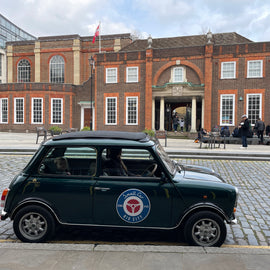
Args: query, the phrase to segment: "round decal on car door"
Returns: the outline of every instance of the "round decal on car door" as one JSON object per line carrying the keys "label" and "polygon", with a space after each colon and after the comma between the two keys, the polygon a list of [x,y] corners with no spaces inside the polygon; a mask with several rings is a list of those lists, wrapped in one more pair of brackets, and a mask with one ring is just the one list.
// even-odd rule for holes
{"label": "round decal on car door", "polygon": [[148,215],[150,211],[151,206],[150,205],[150,201],[146,194],[142,191],[137,189],[130,189],[125,191],[118,197],[116,205],[117,212],[120,217],[125,221],[129,223],[138,223],[144,220]]}

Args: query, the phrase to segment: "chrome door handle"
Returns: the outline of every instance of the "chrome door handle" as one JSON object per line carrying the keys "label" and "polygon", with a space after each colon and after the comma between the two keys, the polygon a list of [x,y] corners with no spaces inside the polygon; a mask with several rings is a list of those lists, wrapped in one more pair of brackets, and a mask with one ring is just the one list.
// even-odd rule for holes
{"label": "chrome door handle", "polygon": [[111,188],[99,187],[95,187],[94,190],[103,191],[109,191],[110,189]]}

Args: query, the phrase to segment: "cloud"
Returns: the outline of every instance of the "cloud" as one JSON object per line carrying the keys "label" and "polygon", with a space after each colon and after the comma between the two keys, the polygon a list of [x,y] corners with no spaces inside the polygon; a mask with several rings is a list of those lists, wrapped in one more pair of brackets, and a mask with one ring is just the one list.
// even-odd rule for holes
{"label": "cloud", "polygon": [[228,0],[224,1],[210,0],[158,0],[154,1],[150,0],[62,0],[13,0],[1,2],[1,13],[11,21],[31,34],[38,36],[55,35],[78,34],[82,36],[93,35],[98,24],[101,20],[101,30],[102,34],[111,34],[133,32],[139,33],[139,36],[148,36],[148,33],[155,37],[166,37],[201,34],[209,29],[214,33],[231,32],[237,32],[246,37],[255,41],[270,39],[270,30],[269,26],[270,12],[270,3],[263,0]]}

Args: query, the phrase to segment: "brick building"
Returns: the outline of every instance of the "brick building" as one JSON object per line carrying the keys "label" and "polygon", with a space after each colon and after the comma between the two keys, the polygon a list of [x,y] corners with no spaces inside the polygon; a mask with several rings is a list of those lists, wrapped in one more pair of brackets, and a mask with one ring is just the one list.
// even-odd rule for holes
{"label": "brick building", "polygon": [[[236,33],[209,34],[205,35],[141,40],[132,41],[129,34],[102,36],[102,53],[98,53],[98,42],[92,44],[92,37],[69,36],[51,37],[43,37],[33,41],[11,42],[7,43],[7,84],[0,84],[0,130],[34,131],[36,126],[44,126],[48,128],[52,125],[57,125],[65,129],[72,127],[82,128],[92,122],[96,130],[109,130],[140,131],[146,128],[151,129],[170,130],[172,114],[177,108],[184,108],[189,130],[194,133],[200,126],[210,130],[214,125],[223,126],[227,125],[231,129],[239,123],[242,114],[247,113],[253,125],[257,117],[261,117],[266,124],[270,123],[269,103],[270,99],[270,42],[254,42]],[[95,70],[93,76],[93,95],[90,101],[90,68],[88,60],[92,55],[95,60]]]}
{"label": "brick building", "polygon": [[96,110],[98,117],[96,121],[96,129],[141,131],[145,128],[150,129],[170,130],[172,114],[175,109],[181,107],[186,107],[186,118],[191,132],[195,132],[198,128],[203,127],[210,131],[213,126],[229,126],[231,130],[240,122],[242,114],[247,114],[253,125],[258,117],[270,124],[270,113],[269,109],[270,97],[270,42],[264,42],[256,43],[236,33],[212,34],[210,31],[207,35],[167,38],[140,40],[135,41],[118,52],[98,54],[96,56]]}
{"label": "brick building", "polygon": [[[93,104],[94,94],[94,84],[92,100],[90,95],[91,89],[89,77],[91,68],[87,60],[95,55],[99,50],[99,46],[98,42],[92,43],[92,37],[81,37],[77,35],[71,35],[69,36],[61,36],[41,37],[36,40],[11,42],[6,42],[7,83],[0,85],[0,131],[35,131],[36,127],[43,126],[47,129],[51,126],[56,125],[66,130],[72,127],[81,128],[85,126],[90,126],[90,122],[94,121],[94,117],[95,112]],[[101,36],[102,52],[117,51],[131,42],[131,38],[129,34],[120,34],[118,35],[113,35]]]}

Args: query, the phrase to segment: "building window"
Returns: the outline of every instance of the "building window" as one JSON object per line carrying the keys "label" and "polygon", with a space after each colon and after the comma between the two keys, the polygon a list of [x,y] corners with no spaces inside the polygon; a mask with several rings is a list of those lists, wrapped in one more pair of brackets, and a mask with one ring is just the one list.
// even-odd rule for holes
{"label": "building window", "polygon": [[62,124],[63,114],[63,99],[58,98],[54,98],[52,99],[51,114],[51,123],[54,124]]}
{"label": "building window", "polygon": [[173,82],[176,83],[180,82],[184,82],[184,68],[182,67],[177,67],[173,68]]}
{"label": "building window", "polygon": [[35,124],[42,124],[43,122],[43,99],[41,98],[33,98],[32,101],[32,123]]}
{"label": "building window", "polygon": [[220,125],[225,125],[232,126],[234,125],[234,121],[235,103],[235,95],[221,95],[221,109],[220,107],[221,112]]}
{"label": "building window", "polygon": [[57,56],[53,56],[50,61],[50,82],[53,83],[64,83],[65,79],[65,62],[63,57],[59,55],[55,55]]}
{"label": "building window", "polygon": [[117,83],[117,68],[106,68],[106,83]]}
{"label": "building window", "polygon": [[126,124],[129,125],[137,125],[138,123],[138,97],[127,97],[126,100]]}
{"label": "building window", "polygon": [[31,67],[30,63],[27,59],[23,59],[18,63],[17,72],[17,80],[19,83],[24,82],[30,82],[30,75]]}
{"label": "building window", "polygon": [[106,124],[109,125],[116,125],[117,123],[117,98],[115,97],[107,97],[106,100]]}
{"label": "building window", "polygon": [[24,99],[22,98],[15,98],[14,103],[15,107],[14,105],[14,122],[16,123],[23,124],[24,122]]}
{"label": "building window", "polygon": [[261,60],[256,60],[252,61],[248,61],[248,65],[247,69],[248,67],[247,76],[249,78],[259,78],[263,76],[263,71],[262,73],[263,65],[263,61]]}
{"label": "building window", "polygon": [[8,123],[8,99],[6,98],[2,98],[1,100],[0,98],[1,114],[1,120],[0,118],[1,123]]}
{"label": "building window", "polygon": [[129,83],[133,83],[138,82],[138,67],[127,67],[126,70],[126,82]]}
{"label": "building window", "polygon": [[247,112],[248,118],[250,121],[252,125],[254,125],[257,119],[257,118],[261,118],[262,108],[262,95],[260,94],[247,94]]}
{"label": "building window", "polygon": [[236,76],[236,62],[222,62],[221,67],[221,79],[234,79]]}

